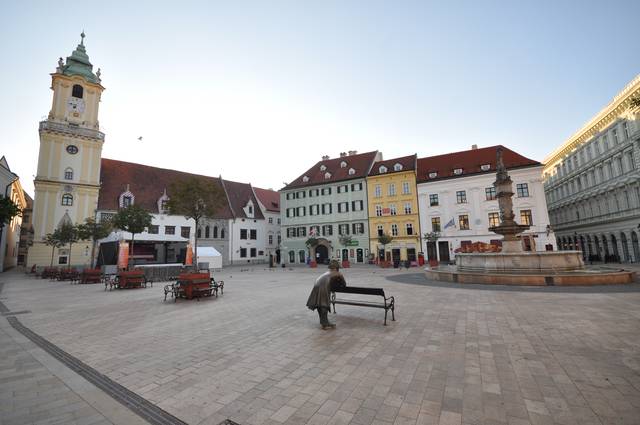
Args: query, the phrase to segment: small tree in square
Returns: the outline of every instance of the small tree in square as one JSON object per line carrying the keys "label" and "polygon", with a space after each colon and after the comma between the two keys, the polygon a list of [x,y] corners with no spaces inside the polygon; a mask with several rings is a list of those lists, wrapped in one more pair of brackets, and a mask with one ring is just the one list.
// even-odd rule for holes
{"label": "small tree in square", "polygon": [[106,237],[112,232],[112,224],[108,221],[97,222],[94,218],[88,217],[83,224],[78,225],[79,238],[82,240],[91,240],[92,242],[91,260],[90,265],[92,269],[94,266],[95,250],[97,241]]}
{"label": "small tree in square", "polygon": [[67,244],[69,245],[69,250],[68,267],[72,266],[71,265],[71,253],[72,245],[79,240],[78,227],[69,222],[64,222],[59,226],[57,230],[59,239],[63,246]]}
{"label": "small tree in square", "polygon": [[193,269],[197,270],[198,257],[197,253],[198,245],[198,235],[197,231],[202,220],[209,217],[213,217],[226,203],[226,196],[224,192],[215,182],[208,179],[193,177],[188,178],[175,182],[170,186],[170,195],[167,205],[170,214],[175,215],[181,215],[188,219],[193,219],[195,223],[194,242],[194,254]]}
{"label": "small tree in square", "polygon": [[140,206],[134,204],[118,211],[114,216],[111,221],[114,228],[131,233],[132,236],[131,241],[131,247],[130,252],[133,253],[135,234],[141,233],[152,224],[152,215]]}
{"label": "small tree in square", "polygon": [[53,263],[55,251],[57,248],[61,248],[64,244],[61,239],[60,232],[58,228],[51,233],[49,233],[45,236],[44,241],[45,245],[53,247],[52,248],[51,262],[50,266],[53,267]]}
{"label": "small tree in square", "polygon": [[[387,245],[393,241],[393,237],[386,233],[384,233],[378,237],[378,241],[383,247],[383,252],[387,253],[386,252],[386,245]],[[384,262],[384,259],[379,260]]]}

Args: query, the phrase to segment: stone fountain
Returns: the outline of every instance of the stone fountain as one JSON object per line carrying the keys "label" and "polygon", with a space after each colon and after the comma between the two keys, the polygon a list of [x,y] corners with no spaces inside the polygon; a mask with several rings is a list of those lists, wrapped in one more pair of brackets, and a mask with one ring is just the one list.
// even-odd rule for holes
{"label": "stone fountain", "polygon": [[524,251],[518,235],[527,230],[531,226],[516,223],[513,210],[512,193],[512,181],[505,168],[502,156],[502,149],[498,148],[497,154],[496,177],[494,184],[500,212],[500,225],[489,227],[490,231],[503,236],[501,252],[456,253],[456,266],[441,266],[424,269],[428,279],[464,283],[477,283],[523,285],[591,285],[611,283],[628,283],[634,280],[633,272],[611,269],[585,269],[581,251]]}

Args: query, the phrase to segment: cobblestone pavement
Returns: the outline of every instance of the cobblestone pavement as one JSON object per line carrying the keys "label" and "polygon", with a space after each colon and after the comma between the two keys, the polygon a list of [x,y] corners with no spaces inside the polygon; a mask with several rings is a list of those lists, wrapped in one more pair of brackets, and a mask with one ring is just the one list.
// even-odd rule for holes
{"label": "cobblestone pavement", "polygon": [[[105,292],[100,285],[72,285],[4,274],[3,302],[13,311],[31,310],[19,316],[23,324],[102,373],[190,424],[217,424],[228,418],[243,425],[316,424],[513,424],[640,424],[640,292],[568,292],[488,291],[465,288],[407,284],[386,277],[417,272],[368,268],[351,268],[344,271],[349,285],[382,287],[397,299],[396,320],[383,327],[383,310],[342,305],[330,319],[337,323],[337,330],[320,330],[317,315],[304,307],[315,277],[324,270],[302,269],[268,271],[257,266],[246,271],[231,267],[215,276],[225,280],[225,293],[220,298],[198,301],[163,302],[162,284],[146,289]],[[20,386],[20,381],[1,381],[2,395]]]}

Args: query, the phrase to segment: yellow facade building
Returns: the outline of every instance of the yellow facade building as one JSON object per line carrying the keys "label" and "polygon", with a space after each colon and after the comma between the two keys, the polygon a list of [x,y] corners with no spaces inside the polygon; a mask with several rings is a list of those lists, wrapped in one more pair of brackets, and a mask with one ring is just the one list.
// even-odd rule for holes
{"label": "yellow facade building", "polygon": [[56,71],[51,74],[53,95],[52,107],[47,119],[39,123],[40,144],[37,171],[34,182],[35,190],[33,209],[33,224],[34,232],[33,245],[28,252],[28,265],[48,266],[53,258],[54,265],[79,264],[88,264],[90,260],[88,242],[80,242],[73,245],[73,252],[69,252],[68,247],[62,247],[52,252],[52,248],[44,244],[44,238],[64,222],[75,224],[82,223],[88,217],[94,217],[99,193],[101,156],[104,134],[99,131],[98,110],[100,99],[104,88],[101,84],[100,69],[94,72],[85,49],[83,32],[81,42],[66,60],[59,59]]}
{"label": "yellow facade building", "polygon": [[[416,179],[416,170],[417,156],[413,155],[374,163],[367,180],[370,242],[370,251],[376,261],[416,261],[421,245]],[[388,244],[384,245],[378,240],[381,235],[388,235],[393,239]]]}

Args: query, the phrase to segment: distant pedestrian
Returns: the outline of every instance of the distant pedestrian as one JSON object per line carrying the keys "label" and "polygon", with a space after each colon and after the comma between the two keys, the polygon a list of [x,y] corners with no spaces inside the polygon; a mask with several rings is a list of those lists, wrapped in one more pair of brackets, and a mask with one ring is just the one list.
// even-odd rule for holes
{"label": "distant pedestrian", "polygon": [[328,317],[328,313],[330,310],[330,294],[332,286],[344,286],[346,283],[344,277],[339,271],[339,264],[337,260],[332,260],[329,265],[329,270],[317,278],[314,286],[306,304],[311,311],[317,309],[322,329],[331,329],[337,326],[329,322]]}

